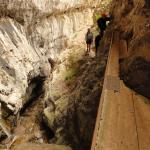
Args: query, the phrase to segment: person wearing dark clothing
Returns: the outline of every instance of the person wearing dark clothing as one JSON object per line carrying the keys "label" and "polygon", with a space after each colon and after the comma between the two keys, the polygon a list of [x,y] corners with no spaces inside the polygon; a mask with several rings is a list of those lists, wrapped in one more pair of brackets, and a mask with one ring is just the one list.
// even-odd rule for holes
{"label": "person wearing dark clothing", "polygon": [[89,53],[91,48],[91,45],[93,41],[93,34],[89,28],[86,34],[85,39],[87,46],[87,53]]}
{"label": "person wearing dark clothing", "polygon": [[106,16],[105,14],[102,14],[102,18],[101,16],[97,21],[98,26],[100,30],[101,36],[102,38],[104,34],[104,30],[105,31],[107,26],[106,23],[108,20],[109,22],[111,18]]}
{"label": "person wearing dark clothing", "polygon": [[97,58],[98,48],[99,47],[101,38],[102,38],[100,34],[96,36],[95,41],[95,55]]}

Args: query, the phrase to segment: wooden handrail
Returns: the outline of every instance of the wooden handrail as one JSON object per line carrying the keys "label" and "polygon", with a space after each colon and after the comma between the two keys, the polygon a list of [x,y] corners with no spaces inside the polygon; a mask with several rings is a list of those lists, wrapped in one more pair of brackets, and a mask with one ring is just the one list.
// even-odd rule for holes
{"label": "wooden handrail", "polygon": [[96,150],[96,147],[98,143],[97,144],[98,140],[97,137],[98,139],[98,132],[100,127],[100,123],[99,123],[101,116],[104,98],[104,91],[106,84],[106,78],[108,70],[108,66],[110,62],[111,52],[112,45],[113,41],[114,33],[112,33],[111,42],[109,50],[108,58],[105,72],[105,76],[104,81],[103,88],[100,100],[100,104],[99,105],[97,117],[95,127],[93,138],[92,143],[91,150]]}
{"label": "wooden handrail", "polygon": [[[119,37],[118,34],[119,33],[112,33],[111,42],[110,46],[109,51],[108,59],[105,73],[104,82],[102,93],[101,95],[99,107],[97,116],[95,128],[92,143],[91,150],[97,150],[97,146],[99,141],[99,131],[101,123],[101,119],[103,107],[103,103],[107,94],[108,90],[114,90],[114,92],[118,91],[119,89],[119,77],[118,79],[119,73],[119,52],[116,48],[116,46],[118,46],[113,44],[118,42],[115,41],[119,39],[116,39]],[[113,37],[118,37],[116,38]],[[114,85],[113,83],[114,80]]]}
{"label": "wooden handrail", "polygon": [[103,89],[100,101],[94,134],[92,143],[91,150],[128,150],[126,149],[133,150],[149,150],[150,132],[150,127],[149,129],[150,121],[149,117],[150,115],[150,101],[146,98],[136,93],[125,85],[121,79],[120,81],[119,74],[119,59],[123,59],[127,56],[126,49],[126,45],[119,37],[116,32],[112,37],[112,40],[110,48],[108,60],[105,74],[104,83]]}

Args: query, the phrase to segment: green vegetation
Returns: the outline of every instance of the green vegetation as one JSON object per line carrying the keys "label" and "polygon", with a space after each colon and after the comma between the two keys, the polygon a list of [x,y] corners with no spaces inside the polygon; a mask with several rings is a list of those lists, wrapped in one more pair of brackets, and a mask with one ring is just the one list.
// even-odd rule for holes
{"label": "green vegetation", "polygon": [[67,58],[68,64],[69,69],[70,68],[74,68],[75,67],[78,60],[78,58],[76,54],[74,53],[76,52],[70,52]]}
{"label": "green vegetation", "polygon": [[71,68],[65,72],[65,80],[68,81],[72,79],[77,73],[77,68]]}
{"label": "green vegetation", "polygon": [[72,79],[77,75],[78,71],[78,62],[81,58],[81,56],[79,54],[74,51],[70,52],[67,58],[67,65],[66,69],[64,73],[64,77],[65,81],[70,82],[71,82]]}
{"label": "green vegetation", "polygon": [[96,15],[94,16],[96,21],[97,20],[102,16],[98,13],[98,12],[94,14]]}

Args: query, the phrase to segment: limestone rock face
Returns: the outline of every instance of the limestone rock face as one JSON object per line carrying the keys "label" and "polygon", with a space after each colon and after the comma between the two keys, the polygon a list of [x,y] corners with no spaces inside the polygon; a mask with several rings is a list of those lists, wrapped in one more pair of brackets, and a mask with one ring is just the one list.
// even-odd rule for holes
{"label": "limestone rock face", "polygon": [[[0,55],[0,83],[0,101],[4,103],[10,110],[14,112],[18,112],[23,106],[26,102],[36,85],[30,88],[30,84],[34,79],[39,77],[41,78],[49,76],[51,71],[51,66],[48,62],[49,57],[50,58],[56,61],[61,51],[62,51],[67,47],[72,45],[72,42],[75,42],[78,38],[78,32],[83,32],[83,37],[87,29],[87,28],[93,24],[93,20],[92,18],[93,12],[92,7],[98,5],[101,0],[78,0],[80,1],[72,0],[42,0],[1,0],[0,3]],[[27,89],[31,89],[30,93]]]}
{"label": "limestone rock face", "polygon": [[42,48],[43,52],[46,56],[51,58],[55,60],[57,60],[58,57],[60,53],[61,52],[67,47],[71,46],[73,42],[78,41],[78,32],[82,31],[83,32],[83,36],[85,35],[87,28],[93,24],[92,15],[93,15],[93,11],[90,9],[88,9],[77,12],[71,12],[67,14],[60,14],[58,17],[52,16],[47,19],[45,19],[41,22],[39,22],[33,27],[35,28],[30,30],[32,30],[31,35],[31,39],[34,47],[38,48]]}
{"label": "limestone rock face", "polygon": [[114,22],[114,28],[120,31],[120,39],[124,40],[126,42],[126,46],[127,48],[124,56],[121,61],[121,74],[123,79],[127,85],[134,89],[134,90],[147,97],[150,98],[150,84],[149,80],[150,74],[150,2],[147,0],[139,0],[141,1],[133,0],[122,0],[118,1],[114,0],[113,2],[114,6],[113,8]]}
{"label": "limestone rock face", "polygon": [[[33,78],[37,76],[47,76],[46,73],[47,73],[47,75],[50,70],[50,65],[49,65],[47,60],[43,57],[40,51],[36,51],[30,44],[25,33],[24,29],[20,24],[15,21],[11,19],[6,18],[8,19],[1,18],[0,21],[0,45],[1,49],[0,54],[0,86],[0,99],[1,101],[6,103],[8,108],[13,111],[17,111],[21,108],[23,104],[23,100],[25,100],[26,90],[28,87],[28,85],[32,79]],[[47,68],[47,72],[43,70]]]}

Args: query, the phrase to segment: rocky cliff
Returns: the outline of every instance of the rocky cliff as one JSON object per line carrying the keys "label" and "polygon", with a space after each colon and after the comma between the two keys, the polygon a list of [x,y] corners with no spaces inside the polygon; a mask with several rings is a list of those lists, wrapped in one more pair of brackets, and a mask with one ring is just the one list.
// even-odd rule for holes
{"label": "rocky cliff", "polygon": [[[110,44],[111,31],[117,31],[120,41],[117,43],[124,43],[124,49],[120,48],[122,50],[120,60],[120,74],[125,83],[136,91],[150,99],[150,84],[149,80],[150,74],[150,54],[149,50],[150,46],[150,2],[147,0],[113,0],[112,11],[113,20],[110,28],[108,36],[106,39],[107,31],[100,47],[101,51],[101,61],[86,57],[80,63],[79,72],[81,73],[76,75],[76,79],[71,87],[71,91],[69,91],[67,96],[62,93],[61,98],[59,95],[64,87],[61,90],[58,95],[50,96],[52,90],[50,89],[51,75],[53,67],[53,62],[57,62],[57,61],[62,53],[66,48],[71,48],[73,44],[78,44],[78,47],[84,40],[84,36],[87,28],[93,25],[93,16],[94,8],[105,2],[101,0],[16,0],[0,0],[0,72],[0,101],[7,112],[6,117],[10,111],[15,114],[19,112],[23,107],[34,95],[38,95],[42,87],[44,87],[45,95],[42,99],[39,106],[35,109],[37,116],[40,106],[40,114],[44,108],[41,109],[43,100],[47,102],[44,112],[44,118],[55,137],[49,142],[53,142],[57,144],[65,144],[70,145],[76,149],[89,149],[95,121],[97,107],[99,102],[99,98],[103,80],[102,76],[103,76],[106,64],[107,54]],[[29,125],[28,129],[33,138],[35,137],[34,132],[30,126],[34,121],[34,119]],[[31,118],[22,117],[22,124],[30,120]],[[35,114],[26,112],[26,114]],[[26,140],[28,143],[31,139]],[[38,144],[37,148],[41,148]],[[106,0],[107,3],[111,1]]]}
{"label": "rocky cliff", "polygon": [[73,0],[69,1],[65,0],[59,0],[55,1],[47,0],[42,1],[40,0],[0,0],[0,49],[1,47],[0,64],[1,67],[0,72],[0,100],[7,108],[13,112],[17,113],[19,111],[32,95],[32,91],[36,86],[37,81],[41,81],[45,78],[49,77],[51,70],[51,65],[48,61],[48,59],[56,61],[60,53],[67,47],[71,46],[73,40],[75,42],[78,37],[78,32],[82,32],[84,33],[87,28],[93,24],[92,15],[93,15],[93,11],[92,7],[95,7],[101,1],[97,0],[78,0],[80,1]]}
{"label": "rocky cliff", "polygon": [[99,59],[92,58],[88,56],[84,56],[82,59],[77,62],[78,66],[75,70],[76,73],[71,77],[67,77],[63,82],[63,87],[62,87],[62,82],[58,79],[61,84],[59,88],[53,85],[56,90],[54,91],[52,90],[51,98],[47,102],[47,107],[44,111],[44,118],[49,127],[54,133],[54,137],[49,141],[53,143],[69,145],[75,150],[89,150],[91,145],[96,118],[99,102],[99,98],[102,90],[103,79],[107,58],[107,54],[105,57],[103,54],[103,58],[100,62]]}
{"label": "rocky cliff", "polygon": [[124,53],[123,54],[120,60],[121,66],[121,76],[125,83],[133,89],[139,93],[149,98],[150,98],[150,84],[149,80],[150,76],[150,1],[148,0],[122,0],[118,1],[114,0],[113,3],[112,12],[114,17],[113,26],[114,30],[118,31],[119,33],[120,38],[123,42],[125,47],[122,53]]}

